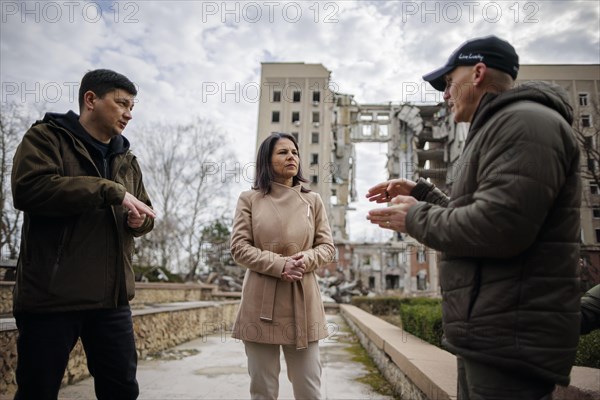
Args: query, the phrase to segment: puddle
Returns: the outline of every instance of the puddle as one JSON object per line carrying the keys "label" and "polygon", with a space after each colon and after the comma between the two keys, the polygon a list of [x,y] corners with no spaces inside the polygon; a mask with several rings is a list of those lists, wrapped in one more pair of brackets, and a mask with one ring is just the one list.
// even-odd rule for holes
{"label": "puddle", "polygon": [[200,375],[210,377],[217,377],[221,375],[244,374],[245,376],[248,372],[246,367],[241,367],[223,366],[225,367],[211,367],[194,370],[193,374]]}

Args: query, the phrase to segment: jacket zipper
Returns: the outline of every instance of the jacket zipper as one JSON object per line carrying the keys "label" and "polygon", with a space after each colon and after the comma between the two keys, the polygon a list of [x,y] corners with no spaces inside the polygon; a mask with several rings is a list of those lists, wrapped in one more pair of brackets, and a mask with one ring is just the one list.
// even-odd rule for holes
{"label": "jacket zipper", "polygon": [[103,161],[104,175],[102,175],[108,178],[109,177],[108,172],[108,163],[106,158],[103,158]]}
{"label": "jacket zipper", "polygon": [[50,282],[53,282],[57,273],[64,248],[65,243],[67,236],[68,230],[68,224],[64,229],[61,235],[59,243],[57,250],[57,254],[55,262],[53,266],[51,275],[50,280]]}
{"label": "jacket zipper", "polygon": [[478,298],[480,289],[481,281],[481,264],[478,264],[477,269],[475,272],[473,287],[471,291],[469,304],[468,308],[467,321],[470,321],[471,317],[471,313]]}

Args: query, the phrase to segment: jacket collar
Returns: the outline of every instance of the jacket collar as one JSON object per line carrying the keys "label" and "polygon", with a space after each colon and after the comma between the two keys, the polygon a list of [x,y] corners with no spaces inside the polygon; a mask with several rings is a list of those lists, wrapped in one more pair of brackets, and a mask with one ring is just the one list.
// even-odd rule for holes
{"label": "jacket collar", "polygon": [[286,192],[293,191],[300,193],[301,191],[302,186],[299,184],[291,187],[286,185],[281,184],[274,181],[271,181],[271,193],[275,195],[280,194],[285,194]]}

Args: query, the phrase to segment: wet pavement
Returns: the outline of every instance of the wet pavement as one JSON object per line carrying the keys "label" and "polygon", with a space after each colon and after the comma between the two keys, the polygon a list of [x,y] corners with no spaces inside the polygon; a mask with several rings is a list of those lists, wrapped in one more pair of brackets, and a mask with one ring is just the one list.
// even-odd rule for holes
{"label": "wet pavement", "polygon": [[[145,359],[139,361],[137,378],[140,386],[140,399],[164,400],[168,399],[185,400],[208,399],[249,399],[249,379],[243,343],[232,338],[229,332],[193,340],[167,350],[158,359]],[[352,361],[352,354],[346,350],[351,345],[347,339],[353,335],[339,315],[327,315],[328,322],[333,328],[329,331],[333,334],[320,342],[321,360],[323,365],[322,384],[322,399],[339,400],[393,399],[377,393],[369,386],[355,380],[367,374],[367,370],[362,363]],[[88,378],[78,383],[63,388],[59,396],[61,400],[76,400],[94,399],[92,378]],[[287,378],[286,365],[282,355],[280,379],[280,399],[293,399],[292,387]]]}

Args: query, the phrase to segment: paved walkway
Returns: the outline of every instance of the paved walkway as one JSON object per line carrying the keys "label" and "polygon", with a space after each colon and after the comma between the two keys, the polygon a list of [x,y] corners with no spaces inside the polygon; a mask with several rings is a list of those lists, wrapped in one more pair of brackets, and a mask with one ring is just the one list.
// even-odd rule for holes
{"label": "paved walkway", "polygon": [[[227,399],[234,400],[249,399],[249,378],[246,367],[246,358],[242,342],[233,339],[228,335],[213,335],[188,342],[166,351],[161,359],[151,360],[140,360],[138,367],[138,381],[140,385],[140,399],[166,400]],[[347,342],[339,339],[351,334],[342,318],[338,315],[327,315],[328,322],[335,324],[340,328],[334,334],[320,343],[323,368],[322,385],[322,398],[333,400],[361,400],[372,399],[391,400],[391,397],[381,395],[373,391],[370,386],[354,381],[367,373],[362,364],[351,361],[352,355],[344,349],[350,346]],[[61,389],[59,400],[76,400],[94,399],[92,378]],[[287,371],[282,355],[280,381],[280,399],[294,399],[291,385],[287,378]],[[166,359],[170,354],[174,360]]]}

